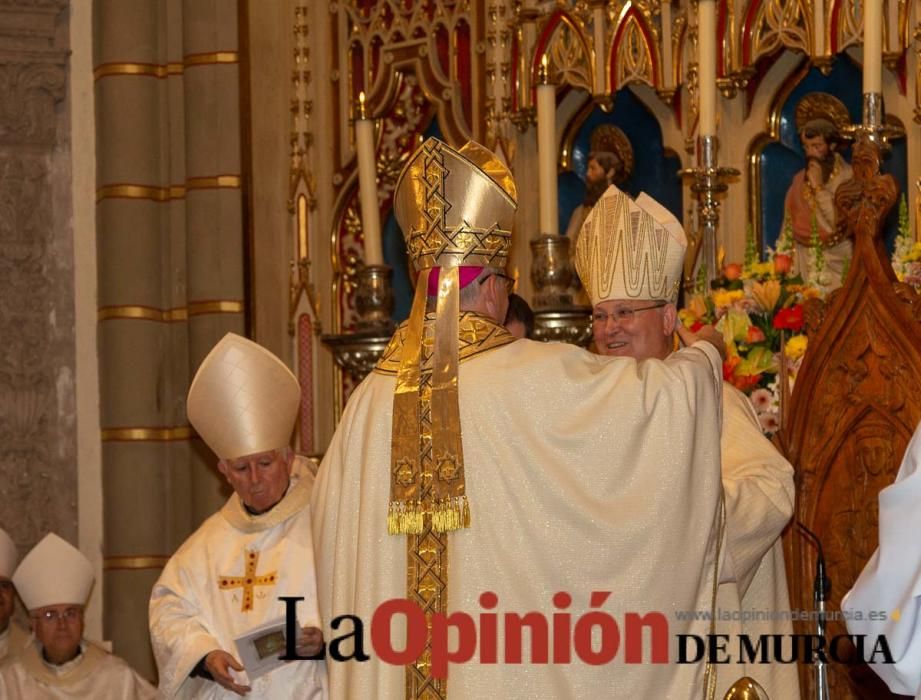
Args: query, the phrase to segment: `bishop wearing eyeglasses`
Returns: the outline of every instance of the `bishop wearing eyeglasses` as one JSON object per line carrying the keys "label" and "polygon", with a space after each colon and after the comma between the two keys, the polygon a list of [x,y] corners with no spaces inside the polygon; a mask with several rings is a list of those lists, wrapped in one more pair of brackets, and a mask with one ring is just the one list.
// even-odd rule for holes
{"label": "bishop wearing eyeglasses", "polygon": [[34,640],[23,650],[18,658],[0,667],[0,698],[20,698],[56,700],[93,698],[97,700],[146,700],[158,697],[156,690],[124,661],[84,638],[84,608],[94,581],[91,564],[79,551],[54,533],[49,533],[22,561],[13,576],[13,582],[29,614]]}

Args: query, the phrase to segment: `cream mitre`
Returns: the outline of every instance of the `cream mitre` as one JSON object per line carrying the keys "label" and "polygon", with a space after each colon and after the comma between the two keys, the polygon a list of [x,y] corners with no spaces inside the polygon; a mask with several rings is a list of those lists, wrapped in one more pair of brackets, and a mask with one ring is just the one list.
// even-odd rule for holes
{"label": "cream mitre", "polygon": [[576,246],[575,263],[578,274],[589,295],[593,305],[611,299],[661,300],[676,302],[681,282],[687,239],[680,223],[666,208],[644,193],[635,200],[612,184],[594,206],[582,227]]}
{"label": "cream mitre", "polygon": [[187,404],[187,413],[192,426],[217,456],[222,459],[233,459],[280,448],[288,445],[300,404],[300,389],[296,377],[276,356],[256,343],[233,333],[227,333],[203,361],[190,387]]}
{"label": "cream mitre", "polygon": [[11,578],[16,567],[18,559],[18,552],[14,542],[4,530],[0,528],[0,578]]}
{"label": "cream mitre", "polygon": [[66,604],[85,605],[94,581],[93,569],[87,558],[75,548],[56,534],[50,532],[25,556],[13,575],[12,579],[17,591],[25,606],[29,611],[49,606]]}

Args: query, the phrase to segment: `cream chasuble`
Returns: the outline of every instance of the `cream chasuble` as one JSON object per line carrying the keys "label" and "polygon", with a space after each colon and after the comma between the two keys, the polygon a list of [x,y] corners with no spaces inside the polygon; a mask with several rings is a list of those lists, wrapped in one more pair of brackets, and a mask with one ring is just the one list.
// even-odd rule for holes
{"label": "cream chasuble", "polygon": [[[729,646],[734,657],[738,655],[740,633],[753,636],[776,634],[786,635],[787,645],[793,632],[781,534],[792,515],[794,497],[793,468],[763,434],[751,404],[744,395],[727,383],[723,383],[723,429],[721,439],[722,479],[726,501],[727,559],[723,577],[732,579],[720,584],[717,607],[721,616],[717,624],[717,634],[731,634]],[[797,664],[735,664],[721,668],[718,698],[722,697],[733,682],[745,674],[760,683],[771,699],[796,700],[800,697]],[[722,617],[737,612],[753,616],[748,620],[727,620]]]}
{"label": "cream chasuble", "polygon": [[[305,599],[297,604],[299,626],[319,626],[308,503],[314,479],[304,458],[296,457],[288,490],[281,502],[262,516],[249,515],[235,494],[184,543],[168,563],[152,592],[149,610],[151,637],[160,675],[160,691],[167,697],[210,699],[239,697],[210,680],[188,676],[209,651],[221,648],[240,660],[234,639],[248,631],[285,615],[285,604],[279,596],[297,596]],[[324,697],[325,671],[322,661],[292,661],[253,681],[250,697],[265,699]]]}
{"label": "cream chasuble", "polygon": [[873,669],[894,693],[921,696],[921,536],[921,426],[919,424],[906,450],[896,481],[879,492],[879,546],[864,568],[851,590],[842,600],[841,609],[848,615],[847,628],[850,634],[870,635],[865,644],[867,655],[875,647],[877,635],[885,635],[895,664],[885,664],[881,654],[868,661]]}
{"label": "cream chasuble", "polygon": [[[598,357],[572,345],[503,340],[509,334],[488,320],[468,314],[460,323],[459,404],[471,527],[441,534],[389,535],[391,421],[401,330],[379,366],[353,393],[319,471],[311,507],[317,557],[320,609],[328,641],[345,634],[329,625],[339,615],[358,615],[364,622],[366,661],[328,661],[332,698],[555,698],[703,698],[704,663],[676,665],[675,634],[709,632],[708,621],[677,621],[675,611],[712,609],[720,494],[719,449],[721,362],[713,347],[702,342],[660,362]],[[449,666],[447,683],[432,683],[429,652],[408,668],[381,662],[371,643],[369,629],[375,609],[387,599],[412,599],[432,611],[465,612],[476,621],[485,610],[479,596],[488,591],[498,597],[497,663],[481,663],[477,652],[469,662]],[[539,612],[550,622],[557,611],[552,598],[558,591],[571,595],[572,628],[589,608],[592,592],[611,592],[600,606],[620,627],[620,649],[611,663],[589,666],[574,653],[571,637],[559,646],[570,650],[571,663],[531,663],[529,632],[523,633],[522,663],[506,663],[503,613]],[[650,664],[649,629],[644,630],[643,663],[625,664],[624,623],[626,613],[662,612],[668,622],[669,664]],[[394,616],[392,648],[403,650],[406,638],[403,616]]]}
{"label": "cream chasuble", "polygon": [[8,627],[0,636],[0,663],[6,660],[11,660],[16,658],[30,640],[31,635],[14,620],[10,620]]}
{"label": "cream chasuble", "polygon": [[75,659],[58,667],[45,663],[36,644],[28,644],[17,661],[9,661],[0,668],[0,699],[41,700],[151,700],[160,697],[156,689],[140,676],[121,659],[84,640],[81,654]]}

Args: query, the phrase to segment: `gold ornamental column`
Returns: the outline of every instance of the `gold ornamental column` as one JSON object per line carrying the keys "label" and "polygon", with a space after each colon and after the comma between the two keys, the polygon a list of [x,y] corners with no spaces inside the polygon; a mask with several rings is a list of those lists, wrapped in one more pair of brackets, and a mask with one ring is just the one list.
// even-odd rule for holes
{"label": "gold ornamental column", "polygon": [[97,139],[97,246],[99,277],[100,410],[103,446],[104,554],[104,630],[117,652],[148,677],[156,677],[146,626],[149,593],[165,562],[186,537],[211,511],[221,488],[211,455],[194,439],[185,413],[185,397],[192,374],[209,347],[228,330],[242,331],[243,250],[240,199],[238,103],[217,95],[226,90],[236,94],[236,2],[209,2],[210,16],[201,15],[200,3],[171,0],[153,4],[142,0],[96,0],[94,50]]}

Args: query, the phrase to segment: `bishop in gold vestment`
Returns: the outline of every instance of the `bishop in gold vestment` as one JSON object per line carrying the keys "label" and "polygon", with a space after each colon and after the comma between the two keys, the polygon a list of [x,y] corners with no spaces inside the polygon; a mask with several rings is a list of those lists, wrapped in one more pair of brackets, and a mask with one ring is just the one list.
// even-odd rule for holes
{"label": "bishop in gold vestment", "polygon": [[[704,696],[704,663],[677,664],[673,645],[664,664],[651,664],[650,633],[645,630],[641,663],[629,663],[624,631],[627,613],[663,613],[670,647],[678,633],[707,634],[708,622],[675,618],[674,612],[713,608],[719,513],[719,415],[722,361],[713,346],[703,341],[660,362],[598,357],[574,346],[513,339],[498,323],[504,316],[507,290],[502,282],[515,203],[514,183],[492,154],[473,143],[458,151],[430,138],[411,159],[396,188],[396,211],[419,275],[411,319],[398,330],[375,370],[352,394],[318,474],[312,504],[320,609],[328,640],[344,633],[328,626],[339,615],[358,615],[365,623],[364,649],[371,659],[330,662],[330,695],[335,698],[589,698],[699,698]],[[594,666],[575,653],[572,635],[563,635],[546,661],[532,657],[526,632],[522,662],[514,662],[515,644],[500,621],[495,663],[484,656],[482,643],[469,662],[449,665],[447,679],[434,677],[431,647],[406,667],[382,662],[366,634],[375,610],[386,600],[407,598],[432,614],[465,612],[477,621],[482,613],[541,613],[548,621],[565,609],[573,624],[594,605],[620,626],[619,650],[611,661]],[[405,648],[407,631],[398,616],[389,638],[394,650]],[[555,654],[565,646],[570,652],[568,663]],[[472,279],[464,266],[482,267]]]}

